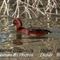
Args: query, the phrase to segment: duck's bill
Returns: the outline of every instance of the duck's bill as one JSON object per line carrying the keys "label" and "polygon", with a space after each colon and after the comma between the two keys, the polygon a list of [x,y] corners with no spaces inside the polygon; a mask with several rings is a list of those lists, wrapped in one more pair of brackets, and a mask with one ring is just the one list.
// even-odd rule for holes
{"label": "duck's bill", "polygon": [[12,25],[7,25],[10,26],[14,26],[14,24],[10,24]]}

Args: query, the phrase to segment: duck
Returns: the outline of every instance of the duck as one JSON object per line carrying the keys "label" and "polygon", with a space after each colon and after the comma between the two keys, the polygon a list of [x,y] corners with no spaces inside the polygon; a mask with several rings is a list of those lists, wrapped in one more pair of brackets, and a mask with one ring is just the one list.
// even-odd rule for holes
{"label": "duck", "polygon": [[52,32],[46,29],[38,28],[27,28],[23,27],[22,20],[19,18],[14,18],[13,23],[13,24],[16,28],[16,32],[19,33],[30,36],[40,36],[38,37],[43,36],[47,34]]}

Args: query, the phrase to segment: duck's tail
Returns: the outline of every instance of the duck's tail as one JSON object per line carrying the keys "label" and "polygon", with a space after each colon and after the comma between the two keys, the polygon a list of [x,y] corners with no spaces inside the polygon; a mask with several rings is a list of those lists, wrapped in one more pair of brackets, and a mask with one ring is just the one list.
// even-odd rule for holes
{"label": "duck's tail", "polygon": [[45,30],[49,33],[51,33],[53,32],[49,30]]}

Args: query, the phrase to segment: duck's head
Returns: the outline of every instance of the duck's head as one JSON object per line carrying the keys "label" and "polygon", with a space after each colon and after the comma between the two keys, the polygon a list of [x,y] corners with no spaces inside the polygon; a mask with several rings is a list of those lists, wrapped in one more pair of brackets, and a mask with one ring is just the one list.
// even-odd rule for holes
{"label": "duck's head", "polygon": [[17,28],[22,27],[22,22],[20,18],[14,18],[13,23]]}

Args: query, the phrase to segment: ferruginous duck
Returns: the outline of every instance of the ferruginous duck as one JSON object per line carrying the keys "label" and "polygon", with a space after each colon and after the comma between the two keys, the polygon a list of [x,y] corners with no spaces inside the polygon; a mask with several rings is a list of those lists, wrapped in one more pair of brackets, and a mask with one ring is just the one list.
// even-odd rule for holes
{"label": "ferruginous duck", "polygon": [[36,29],[31,29],[23,27],[22,24],[22,20],[19,18],[15,18],[13,21],[13,23],[16,27],[16,31],[19,33],[25,34],[31,36],[43,36],[49,33],[51,33],[51,31],[45,29],[41,29],[37,28],[38,29],[34,28]]}

